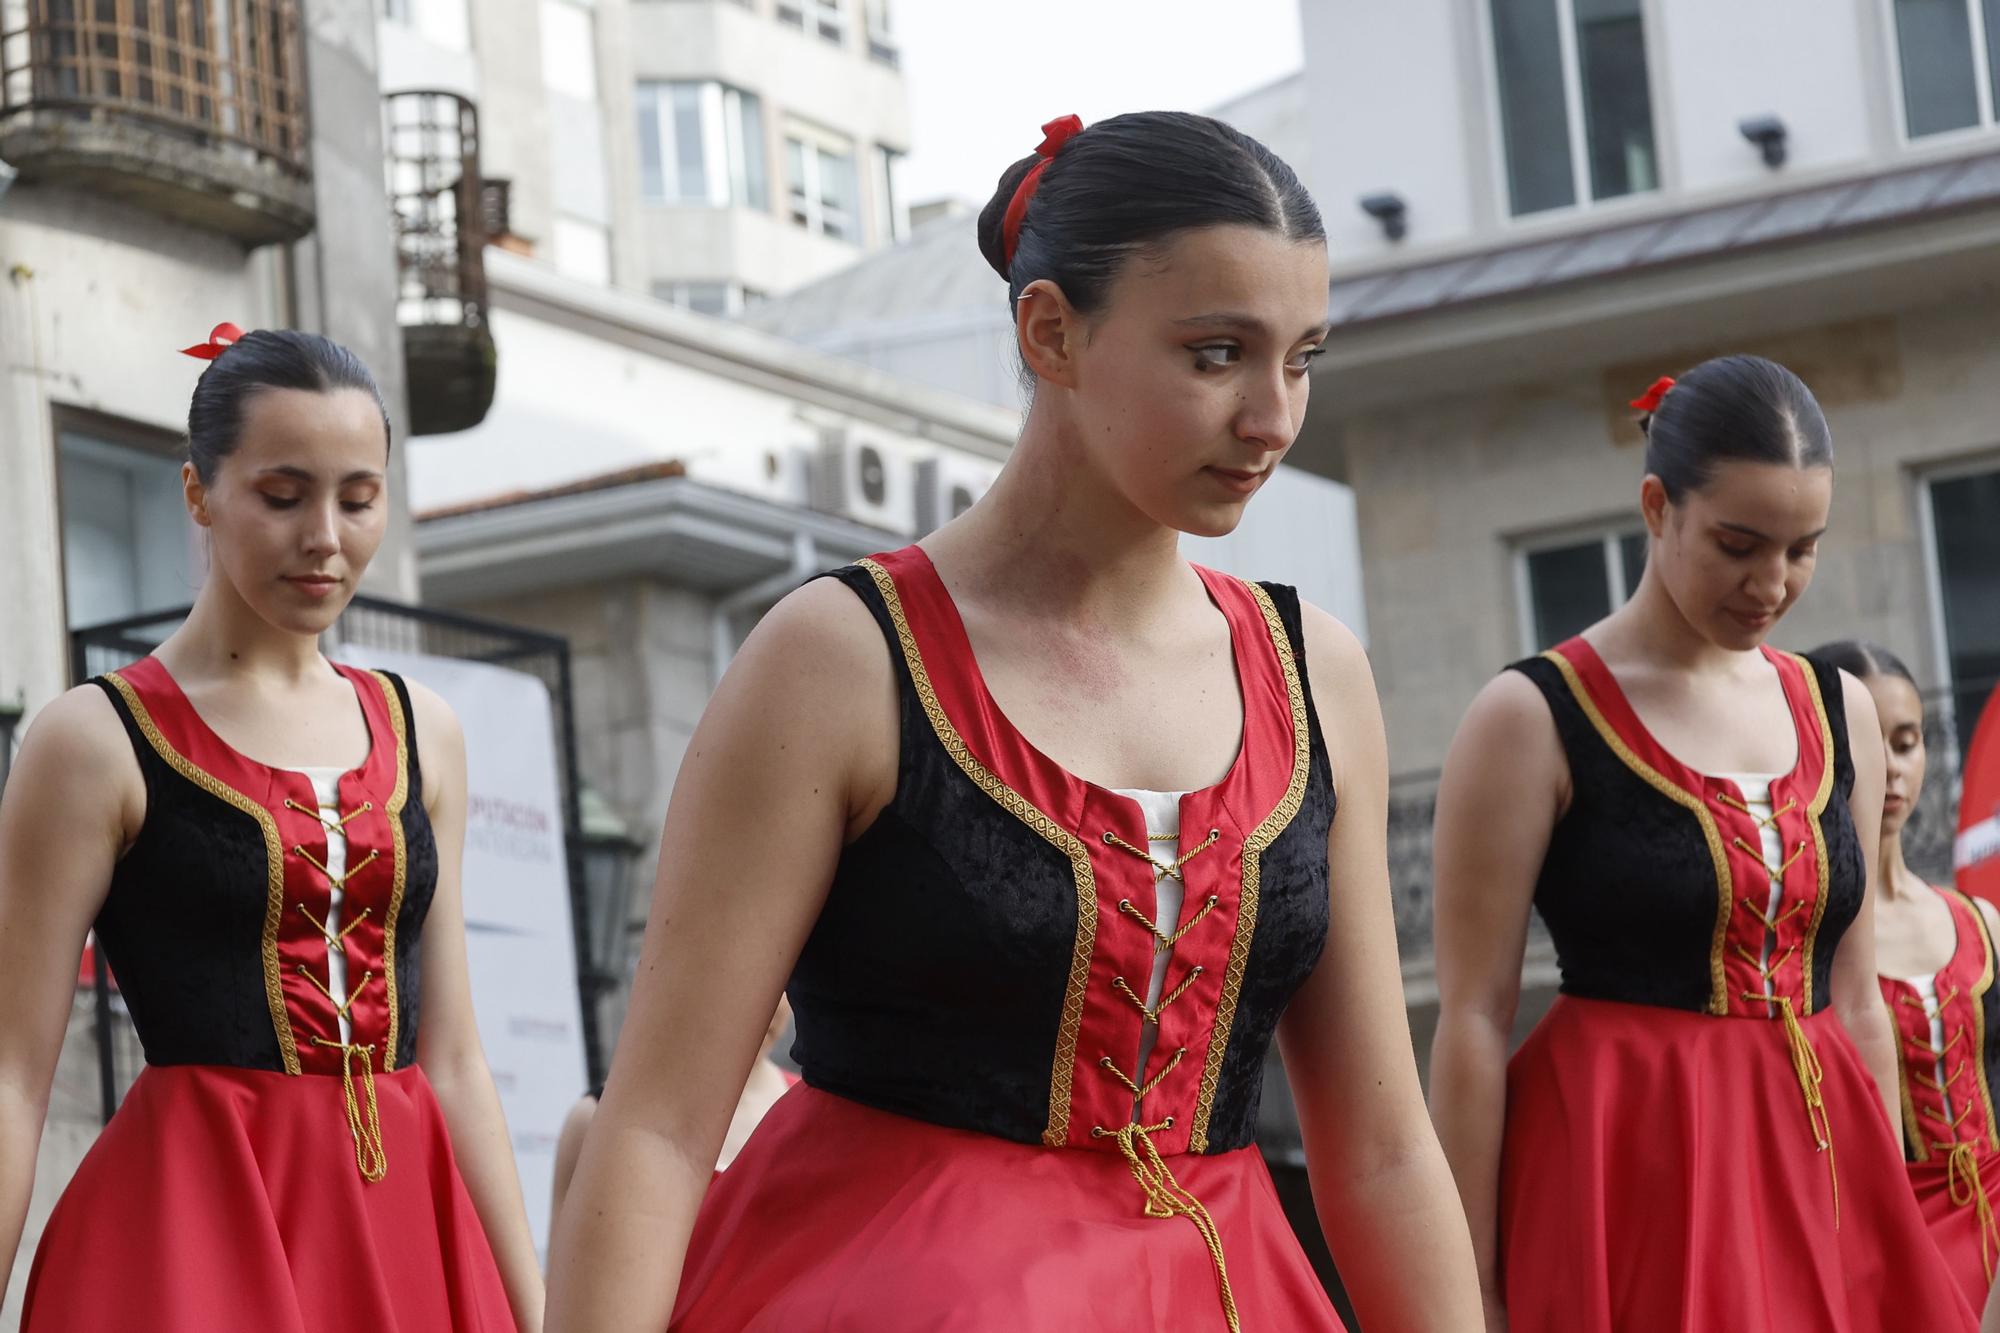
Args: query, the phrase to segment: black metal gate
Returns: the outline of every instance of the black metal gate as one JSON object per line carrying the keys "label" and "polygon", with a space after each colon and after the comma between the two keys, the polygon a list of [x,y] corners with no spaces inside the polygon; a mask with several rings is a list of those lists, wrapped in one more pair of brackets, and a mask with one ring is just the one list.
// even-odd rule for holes
{"label": "black metal gate", "polygon": [[[569,644],[562,637],[428,607],[419,607],[367,595],[356,595],[329,636],[342,644],[452,658],[506,667],[537,677],[548,689],[552,700],[583,1037],[592,1084],[603,1079],[606,1054],[601,1048],[597,1001],[608,982],[588,952],[589,924],[582,860],[583,847]],[[180,608],[75,630],[71,635],[72,676],[77,683],[147,655],[183,622],[190,608]],[[107,1120],[144,1061],[129,1021],[114,1012],[112,991],[101,954],[95,951],[94,1000],[103,1114]]]}

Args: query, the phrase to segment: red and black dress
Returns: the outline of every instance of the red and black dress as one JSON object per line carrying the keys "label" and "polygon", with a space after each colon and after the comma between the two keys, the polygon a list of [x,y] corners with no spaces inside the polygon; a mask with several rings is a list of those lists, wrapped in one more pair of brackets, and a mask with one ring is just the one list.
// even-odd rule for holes
{"label": "red and black dress", "polygon": [[1995,986],[1994,952],[1987,926],[1972,900],[1954,891],[1937,891],[1949,906],[1956,930],[1956,947],[1946,966],[1930,978],[1880,978],[1896,1030],[1907,1171],[1920,1208],[1953,1275],[1975,1309],[1983,1308],[2000,1254],[2000,1232],[1993,1209],[2000,1196],[2000,1119],[1996,1119],[1993,1088],[2000,1061],[2000,987]]}
{"label": "red and black dress", "polygon": [[[444,1119],[416,1063],[421,929],[437,882],[438,853],[424,806],[407,690],[395,676],[336,667],[353,685],[372,740],[366,761],[338,779],[339,816],[324,816],[308,776],[248,760],[209,730],[155,657],[95,679],[125,722],[145,780],[146,812],[138,838],[119,862],[94,929],[143,1043],[148,1064],[70,1182],[44,1231],[25,1293],[23,1333],[207,1333],[226,1328],[266,1333],[511,1333],[515,1326],[484,1231],[454,1164]],[[345,835],[345,855],[328,874],[329,826]]]}
{"label": "red and black dress", "polygon": [[1932,1244],[1905,1181],[1878,1088],[1830,1003],[1834,951],[1863,903],[1867,870],[1847,806],[1852,780],[1839,671],[1812,660],[1765,650],[1782,683],[1799,742],[1796,765],[1770,782],[1770,814],[1756,816],[1738,783],[1690,770],[1650,737],[1595,650],[1579,637],[1516,667],[1543,691],[1571,768],[1572,804],[1552,833],[1534,899],[1557,948],[1562,994],[1509,1065],[1499,1244],[1513,1333],[1686,1333],[1705,1332],[1947,1333],[1974,1327],[1975,1317]]}
{"label": "red and black dress", "polygon": [[[873,612],[890,644],[900,691],[900,773],[893,801],[846,850],[790,984],[803,1082],[777,1104],[703,1202],[670,1327],[683,1333],[981,1333],[1145,1333],[1235,1329],[1282,1333],[1339,1329],[1339,1321],[1289,1227],[1254,1141],[1264,1058],[1282,1012],[1321,954],[1329,924],[1327,840],[1336,801],[1308,690],[1296,594],[1200,571],[1230,627],[1246,716],[1241,752],[1221,783],[1181,797],[1178,843],[1153,847],[1138,803],[1066,773],[1013,728],[983,684],[961,621],[926,555],[914,546],[837,572]],[[1155,919],[1156,885],[1170,874],[1185,888],[1175,919]],[[1142,996],[1158,950],[1170,951],[1165,994],[1150,1008]]]}

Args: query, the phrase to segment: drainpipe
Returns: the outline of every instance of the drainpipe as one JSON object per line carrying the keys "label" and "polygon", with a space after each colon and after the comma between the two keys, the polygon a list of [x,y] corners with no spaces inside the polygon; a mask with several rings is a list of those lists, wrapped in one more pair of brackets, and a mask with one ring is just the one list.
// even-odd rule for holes
{"label": "drainpipe", "polygon": [[718,600],[711,616],[711,689],[719,683],[736,651],[734,620],[739,613],[753,609],[760,609],[791,591],[821,571],[816,546],[810,533],[799,530],[793,534],[793,560],[786,569],[750,585],[737,589]]}

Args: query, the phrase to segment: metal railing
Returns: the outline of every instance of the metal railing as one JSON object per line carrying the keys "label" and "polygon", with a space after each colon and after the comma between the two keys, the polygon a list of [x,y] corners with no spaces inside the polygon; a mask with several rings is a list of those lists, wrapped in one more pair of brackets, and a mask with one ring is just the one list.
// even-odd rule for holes
{"label": "metal railing", "polygon": [[23,112],[43,111],[92,113],[111,109],[211,141],[239,146],[303,179],[310,173],[300,0],[0,0],[0,123]]}
{"label": "metal railing", "polygon": [[479,158],[479,123],[476,105],[458,94],[433,89],[388,93],[383,98],[389,195],[396,228],[398,264],[398,321],[406,328],[425,325],[482,328],[486,323],[487,285],[482,256],[487,240],[487,205]]}

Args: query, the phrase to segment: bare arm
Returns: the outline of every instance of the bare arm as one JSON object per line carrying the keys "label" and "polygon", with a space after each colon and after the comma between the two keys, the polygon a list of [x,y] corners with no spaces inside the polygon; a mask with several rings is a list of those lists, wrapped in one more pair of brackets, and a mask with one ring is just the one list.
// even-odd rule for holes
{"label": "bare arm", "polygon": [[1834,1006],[1876,1082],[1889,1125],[1901,1146],[1903,1127],[1894,1032],[1877,977],[1873,915],[1879,887],[1879,847],[1886,764],[1875,705],[1868,689],[1843,671],[1846,718],[1855,777],[1849,805],[1867,869],[1866,884],[1860,912],[1841,938],[1830,978]]}
{"label": "bare arm", "polygon": [[579,1099],[567,1114],[559,1133],[554,1161],[551,1200],[551,1217],[559,1217],[572,1182],[584,1140],[597,1106],[597,1100],[589,1095]]}
{"label": "bare arm", "polygon": [[501,1103],[485,1059],[474,1016],[467,959],[461,877],[466,821],[467,787],[464,736],[455,715],[437,694],[412,682],[410,689],[424,776],[424,798],[438,846],[438,880],[421,944],[425,1007],[416,1056],[443,1110],[453,1154],[497,1262],[516,1322],[522,1333],[538,1333],[542,1325],[544,1290]]}
{"label": "bare arm", "polygon": [[766,616],[724,676],[686,753],[666,819],[656,886],[629,1009],[605,1095],[587,1137],[551,1250],[549,1324],[550,1333],[617,1333],[665,1327],[675,1300],[688,1239],[733,1111],[782,989],[824,899],[844,841],[870,821],[895,786],[897,721],[888,646],[860,601],[839,584],[823,580],[796,592]]}
{"label": "bare arm", "polygon": [[1472,705],[1448,753],[1438,795],[1434,842],[1435,942],[1440,1014],[1432,1048],[1431,1108],[1467,1214],[1489,1327],[1504,1327],[1503,1290],[1497,1263],[1500,1165],[1505,1126],[1506,1070],[1533,894],[1550,836],[1567,800],[1569,770],[1545,702],[1531,680],[1509,671],[1488,684]]}
{"label": "bare arm", "polygon": [[116,861],[144,817],[144,785],[130,744],[111,702],[94,686],[74,690],[44,708],[25,737],[0,804],[0,1298],[4,1296],[32,1194],[37,1152],[86,934],[106,895]]}
{"label": "bare arm", "polygon": [[1386,852],[1387,747],[1371,671],[1359,642],[1333,618],[1307,606],[1304,613],[1308,657],[1319,685],[1316,698],[1340,802],[1328,845],[1332,921],[1324,954],[1280,1023],[1281,1047],[1300,1117],[1320,1223],[1364,1327],[1404,1330],[1462,1330],[1477,1325],[1480,1297],[1463,1215],[1453,1200],[1450,1173],[1425,1111],[1409,1035],[1396,947]]}

